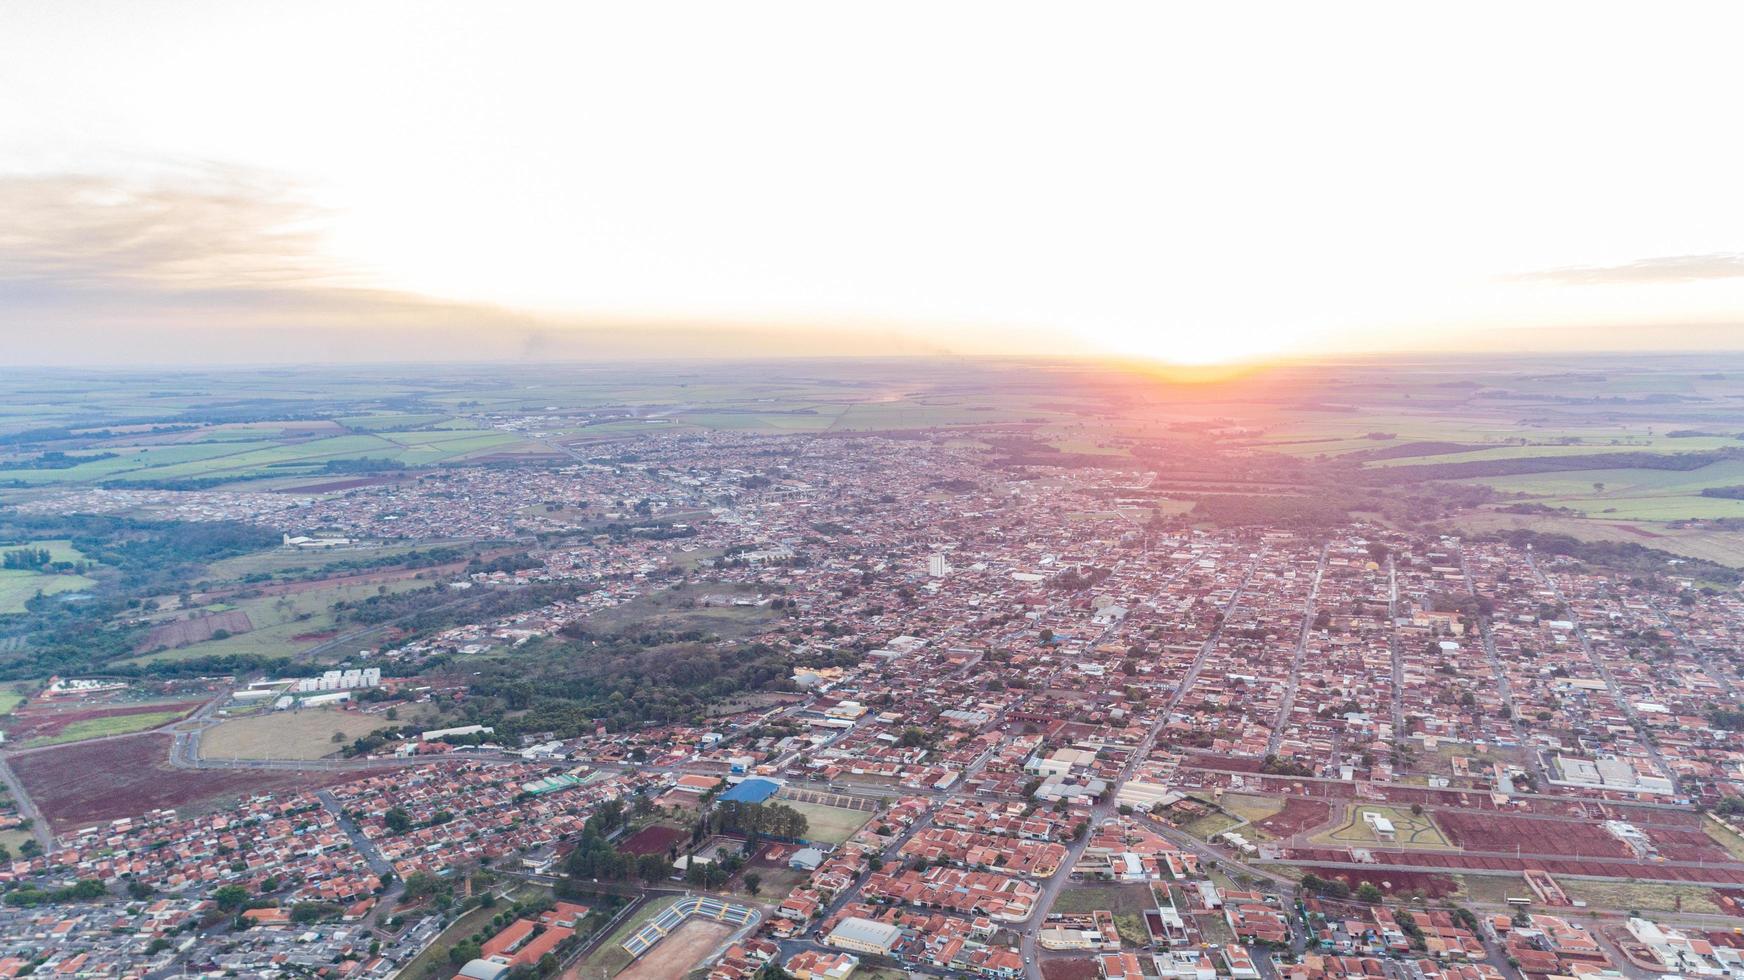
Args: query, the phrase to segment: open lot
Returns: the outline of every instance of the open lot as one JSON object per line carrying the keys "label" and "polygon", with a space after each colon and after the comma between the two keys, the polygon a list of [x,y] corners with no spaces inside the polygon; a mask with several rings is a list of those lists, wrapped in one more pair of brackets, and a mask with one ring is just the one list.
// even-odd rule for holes
{"label": "open lot", "polygon": [[[227,720],[201,736],[201,757],[216,759],[243,758],[318,759],[338,752],[342,745],[378,729],[412,721],[423,713],[414,709],[423,706],[404,706],[399,709],[400,721],[390,721],[381,714],[331,707],[322,707],[266,712]],[[332,739],[336,733],[345,736],[339,743]]]}
{"label": "open lot", "polygon": [[1060,892],[1051,911],[1058,913],[1085,913],[1105,909],[1114,915],[1117,928],[1124,942],[1137,945],[1147,942],[1149,935],[1143,920],[1144,913],[1158,905],[1148,884],[1108,884],[1070,887]]}
{"label": "open lot", "polygon": [[129,737],[67,745],[13,757],[9,764],[56,833],[160,808],[171,808],[183,813],[202,813],[244,794],[312,789],[357,778],[355,774],[172,769],[167,762],[171,737],[165,734],[146,734]]}
{"label": "open lot", "polygon": [[802,813],[808,820],[806,835],[811,841],[838,845],[854,835],[872,816],[871,812],[782,799],[777,801]]}

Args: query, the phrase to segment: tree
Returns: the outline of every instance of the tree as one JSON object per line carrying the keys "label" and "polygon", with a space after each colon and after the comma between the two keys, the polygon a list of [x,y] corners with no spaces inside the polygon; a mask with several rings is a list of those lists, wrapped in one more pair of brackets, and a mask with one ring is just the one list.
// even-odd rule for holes
{"label": "tree", "polygon": [[408,812],[400,807],[393,807],[384,816],[384,822],[388,829],[397,834],[406,832],[413,826],[413,822]]}
{"label": "tree", "polygon": [[744,877],[744,882],[749,893],[754,896],[758,895],[760,892],[762,880],[760,875],[754,873],[747,873]]}
{"label": "tree", "polygon": [[1368,904],[1379,904],[1384,901],[1384,895],[1378,887],[1371,882],[1363,882],[1356,890],[1354,896],[1356,900]]}
{"label": "tree", "polygon": [[212,897],[220,909],[227,911],[233,911],[240,910],[249,899],[250,895],[247,889],[240,885],[227,885],[221,887],[214,892]]}

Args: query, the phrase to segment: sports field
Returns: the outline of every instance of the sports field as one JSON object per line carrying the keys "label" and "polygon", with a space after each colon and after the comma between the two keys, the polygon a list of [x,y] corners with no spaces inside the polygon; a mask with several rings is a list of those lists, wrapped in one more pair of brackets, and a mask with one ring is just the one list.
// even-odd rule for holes
{"label": "sports field", "polygon": [[694,917],[687,920],[616,975],[624,980],[665,980],[686,975],[733,933],[735,927],[728,924]]}
{"label": "sports field", "polygon": [[871,818],[873,812],[779,799],[779,803],[791,807],[804,815],[808,820],[806,837],[813,842],[833,844],[839,844],[849,839]]}

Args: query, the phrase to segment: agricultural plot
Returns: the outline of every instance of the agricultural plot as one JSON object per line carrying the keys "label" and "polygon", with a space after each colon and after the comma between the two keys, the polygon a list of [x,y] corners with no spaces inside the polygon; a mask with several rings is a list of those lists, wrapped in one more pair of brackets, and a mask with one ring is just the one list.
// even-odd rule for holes
{"label": "agricultural plot", "polygon": [[[1454,846],[1427,813],[1415,816],[1409,809],[1365,804],[1351,808],[1340,825],[1311,839],[1316,843],[1361,847],[1453,850]],[[1378,829],[1371,817],[1389,821],[1394,829],[1390,837]]]}

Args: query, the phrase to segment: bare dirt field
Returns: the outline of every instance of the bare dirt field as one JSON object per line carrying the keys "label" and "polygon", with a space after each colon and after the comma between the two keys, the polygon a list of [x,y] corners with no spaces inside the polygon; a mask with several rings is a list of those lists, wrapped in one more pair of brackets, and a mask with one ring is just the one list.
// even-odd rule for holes
{"label": "bare dirt field", "polygon": [[[399,721],[389,721],[383,715],[336,708],[320,707],[297,710],[272,711],[228,720],[204,734],[200,744],[202,757],[219,760],[237,758],[319,759],[338,752],[342,746],[373,731],[412,720],[413,712],[402,708]],[[340,742],[333,742],[335,732],[345,736]]]}
{"label": "bare dirt field", "polygon": [[687,920],[616,976],[622,980],[667,980],[685,975],[718,946],[733,932],[733,927],[727,924],[693,917]]}
{"label": "bare dirt field", "polygon": [[67,746],[14,756],[9,763],[56,833],[161,808],[173,808],[183,813],[198,812],[239,796],[265,791],[283,792],[299,789],[313,789],[374,773],[307,773],[236,770],[180,770],[168,766],[170,735],[150,734]]}
{"label": "bare dirt field", "polygon": [[153,628],[134,647],[136,654],[161,649],[172,649],[210,639],[220,630],[233,634],[246,633],[254,628],[247,613],[240,610],[233,610],[215,614],[170,622]]}
{"label": "bare dirt field", "polygon": [[688,833],[677,828],[651,824],[619,843],[618,848],[622,852],[636,855],[655,854],[665,854],[674,845],[688,838]]}
{"label": "bare dirt field", "polygon": [[1256,822],[1256,826],[1277,837],[1289,837],[1308,829],[1326,823],[1331,817],[1330,805],[1324,801],[1299,797],[1288,797],[1280,811]]}

